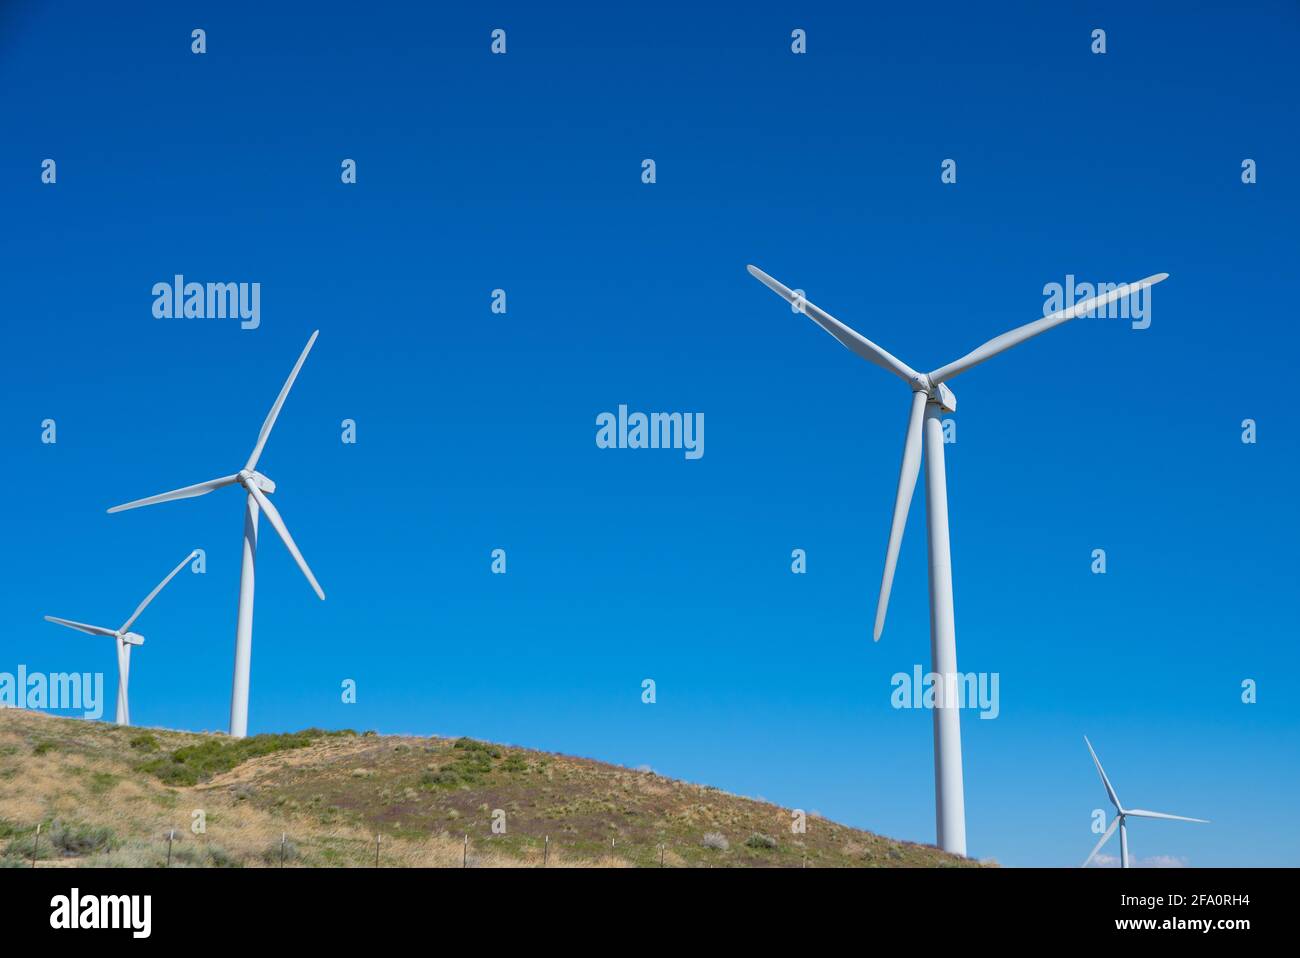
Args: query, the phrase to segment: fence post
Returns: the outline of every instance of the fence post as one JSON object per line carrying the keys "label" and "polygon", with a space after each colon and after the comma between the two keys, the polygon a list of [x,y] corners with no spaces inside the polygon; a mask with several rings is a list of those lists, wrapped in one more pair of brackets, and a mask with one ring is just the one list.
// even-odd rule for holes
{"label": "fence post", "polygon": [[285,863],[287,837],[287,833],[282,833],[280,867],[283,868]]}
{"label": "fence post", "polygon": [[544,856],[543,867],[547,866],[549,854],[549,835],[546,835],[544,841]]}
{"label": "fence post", "polygon": [[659,847],[660,853],[660,868],[664,867],[664,844],[661,843]]}
{"label": "fence post", "polygon": [[172,858],[172,849],[174,838],[174,828],[169,831],[167,859],[167,866],[169,869]]}
{"label": "fence post", "polygon": [[32,856],[32,867],[35,868],[37,859],[39,844],[39,840],[42,824],[38,822],[36,829],[35,837]]}
{"label": "fence post", "polygon": [[377,833],[376,838],[376,844],[375,867],[378,868],[379,864],[380,851],[381,835]]}
{"label": "fence post", "polygon": [[463,854],[463,868],[468,866],[467,865],[468,837],[467,832],[464,837]]}

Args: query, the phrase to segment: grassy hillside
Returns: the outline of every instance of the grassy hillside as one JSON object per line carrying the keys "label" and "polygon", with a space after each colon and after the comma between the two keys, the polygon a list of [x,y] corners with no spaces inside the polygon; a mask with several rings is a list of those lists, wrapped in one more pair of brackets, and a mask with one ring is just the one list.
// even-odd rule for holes
{"label": "grassy hillside", "polygon": [[[14,710],[0,710],[0,866],[30,866],[33,846],[40,866],[162,866],[167,860],[167,834],[175,828],[172,866],[279,867],[283,844],[287,866],[374,866],[378,834],[381,866],[450,866],[527,866],[583,867],[659,866],[674,867],[729,866],[935,866],[976,864],[925,846],[899,842],[809,815],[805,834],[792,834],[790,809],[600,762],[463,739],[398,737],[315,730],[234,740],[218,735],[129,728]],[[504,811],[505,834],[493,833],[494,811]],[[206,834],[191,832],[196,810],[206,819]]]}

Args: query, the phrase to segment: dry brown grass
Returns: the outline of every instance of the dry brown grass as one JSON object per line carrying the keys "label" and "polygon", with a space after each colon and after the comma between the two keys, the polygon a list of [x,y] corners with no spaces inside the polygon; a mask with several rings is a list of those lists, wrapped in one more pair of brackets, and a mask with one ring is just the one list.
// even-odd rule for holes
{"label": "dry brown grass", "polygon": [[[126,728],[14,710],[0,710],[0,852],[11,843],[30,849],[28,830],[37,822],[112,829],[113,846],[69,860],[45,843],[44,863],[147,867],[166,862],[168,832],[174,828],[173,865],[277,867],[282,833],[294,847],[287,866],[369,867],[375,865],[375,835],[381,834],[380,864],[385,867],[463,867],[467,834],[469,867],[541,867],[548,836],[547,868],[657,866],[662,855],[664,867],[721,866],[929,866],[973,863],[948,856],[932,847],[899,842],[809,815],[807,835],[790,835],[791,810],[688,783],[579,758],[458,740],[383,736],[316,737],[308,745],[253,758],[196,786],[169,786],[142,768],[147,760],[188,745],[214,741],[212,735]],[[491,832],[491,811],[503,808],[511,825],[507,836]],[[779,837],[776,849],[750,847],[745,841],[755,833]],[[720,831],[730,842],[726,850],[704,848],[702,835]],[[158,753],[133,747],[132,740],[146,731],[158,741]],[[206,834],[194,835],[190,827],[195,809],[206,815]]]}

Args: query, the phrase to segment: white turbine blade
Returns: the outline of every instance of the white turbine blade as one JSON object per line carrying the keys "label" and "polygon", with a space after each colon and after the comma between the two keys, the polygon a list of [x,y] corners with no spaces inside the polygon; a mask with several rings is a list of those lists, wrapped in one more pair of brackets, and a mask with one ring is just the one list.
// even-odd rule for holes
{"label": "white turbine blade", "polygon": [[117,633],[113,630],[101,627],[64,619],[46,615],[44,619],[50,622],[81,631],[88,634],[110,637],[116,637]]}
{"label": "white turbine blade", "polygon": [[926,392],[916,391],[913,396],[896,494],[896,498],[890,532],[872,640],[878,641],[882,633],[904,529],[920,468],[922,451],[922,429],[927,398]]}
{"label": "white turbine blade", "polygon": [[934,383],[943,382],[1000,353],[1061,324],[1126,296],[1133,295],[1168,278],[1168,273],[1158,273],[1132,284],[1122,285],[1102,295],[1093,297],[1064,310],[1056,312],[1003,334],[985,343],[961,358],[928,374]]}
{"label": "white turbine blade", "polygon": [[1089,740],[1085,737],[1085,742],[1096,766],[1109,798],[1118,811],[1124,811],[1116,794]]}
{"label": "white turbine blade", "polygon": [[1129,816],[1159,819],[1163,819],[1183,821],[1199,823],[1210,823],[1206,820],[1139,809],[1133,809],[1131,810],[1125,810],[1125,814]]}
{"label": "white turbine blade", "polygon": [[262,426],[255,446],[245,466],[249,470],[254,470],[286,398],[320,331],[316,330],[312,334],[285,382]]}
{"label": "white turbine blade", "polygon": [[194,557],[196,553],[192,550],[184,560],[173,569],[145,598],[138,606],[132,615],[121,627],[119,632],[126,633],[139,616],[157,595]]}
{"label": "white turbine blade", "polygon": [[747,269],[752,275],[790,303],[798,306],[800,310],[846,347],[863,358],[897,375],[910,383],[918,376],[917,372],[886,351],[836,319],[806,299],[798,296],[790,289],[751,264]]}
{"label": "white turbine blade", "polygon": [[278,512],[269,499],[253,483],[249,483],[248,490],[255,499],[281,538],[295,561],[320,599],[326,598],[323,591],[299,550]]}
{"label": "white turbine blade", "polygon": [[239,479],[238,475],[231,475],[216,479],[115,506],[108,509],[108,513],[115,513],[140,507],[173,500],[195,497],[207,494],[219,488],[235,483]]}
{"label": "white turbine blade", "polygon": [[1117,816],[1112,819],[1110,824],[1104,832],[1099,840],[1083,863],[1081,867],[1087,867],[1097,855],[1100,850],[1113,834],[1120,822],[1120,818]]}

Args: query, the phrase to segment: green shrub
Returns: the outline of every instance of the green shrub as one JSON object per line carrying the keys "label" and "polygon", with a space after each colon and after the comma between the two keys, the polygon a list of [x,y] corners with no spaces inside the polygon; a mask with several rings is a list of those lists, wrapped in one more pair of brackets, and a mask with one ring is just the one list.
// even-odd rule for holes
{"label": "green shrub", "polygon": [[94,772],[91,777],[89,788],[92,794],[97,795],[103,794],[109,791],[116,786],[119,780],[118,776],[108,772]]}
{"label": "green shrub", "polygon": [[146,732],[136,735],[129,740],[129,744],[132,749],[143,752],[155,752],[159,750],[160,746],[159,742],[155,735]]}
{"label": "green shrub", "polygon": [[776,839],[765,834],[755,833],[750,836],[745,842],[746,846],[754,849],[765,850],[775,850],[778,846]]}
{"label": "green shrub", "polygon": [[173,848],[172,859],[173,866],[180,867],[202,867],[206,859],[206,855],[202,846],[190,844],[184,844],[176,843]]}
{"label": "green shrub", "polygon": [[302,731],[297,734],[306,735],[314,738],[327,737],[356,737],[358,734],[355,730],[351,729],[327,730],[315,727],[311,727]]}
{"label": "green shrub", "polygon": [[236,868],[244,866],[242,860],[236,858],[221,846],[216,844],[206,844],[178,843],[174,846],[172,861],[174,867],[205,867]]}
{"label": "green shrub", "polygon": [[73,822],[69,823],[56,820],[50,826],[48,837],[50,844],[55,851],[66,856],[82,856],[93,853],[112,850],[118,843],[114,832],[106,826],[95,826]]}
{"label": "green shrub", "polygon": [[236,858],[220,845],[210,844],[207,849],[209,861],[213,867],[224,868],[236,868],[244,866],[242,860]]}
{"label": "green shrub", "polygon": [[213,738],[196,745],[182,747],[143,763],[141,768],[169,785],[192,786],[234,768],[245,761],[268,754],[304,747],[312,743],[316,736],[309,731],[296,733],[259,735],[243,739],[227,739]]}
{"label": "green shrub", "polygon": [[702,838],[702,845],[706,848],[722,851],[727,851],[730,847],[728,841],[724,835],[718,832],[710,832],[704,834]]}
{"label": "green shrub", "polygon": [[[453,749],[462,750],[468,753],[484,753],[487,757],[494,758],[500,758],[500,751],[495,747],[485,743],[465,737],[461,737],[454,742]],[[461,756],[462,759],[468,756]]]}
{"label": "green shrub", "polygon": [[492,771],[492,760],[500,757],[500,750],[493,746],[467,738],[461,738],[454,743],[453,748],[457,751],[454,769],[458,776],[472,783],[476,782],[480,776],[486,775]]}
{"label": "green shrub", "polygon": [[297,860],[300,856],[297,846],[291,841],[285,841],[282,846],[280,842],[276,842],[266,848],[262,854],[262,861],[269,866],[279,866],[282,860],[286,864]]}
{"label": "green shrub", "polygon": [[36,744],[33,748],[33,755],[42,756],[56,749],[55,743],[48,741],[43,741]]}
{"label": "green shrub", "polygon": [[445,768],[435,771],[427,771],[421,775],[420,785],[425,788],[439,787],[448,788],[453,788],[461,784],[461,778],[453,768]]}
{"label": "green shrub", "polygon": [[93,868],[161,868],[167,865],[165,844],[160,846],[155,843],[132,841],[121,847],[93,855],[84,862],[85,866]]}
{"label": "green shrub", "polygon": [[492,767],[491,760],[486,753],[464,753],[458,757],[454,767],[463,774],[473,776],[485,774],[491,771]]}
{"label": "green shrub", "polygon": [[[30,860],[33,849],[34,837],[30,834],[23,836],[15,836],[11,838],[0,852],[0,857]],[[48,845],[42,840],[42,844],[48,849]]]}

